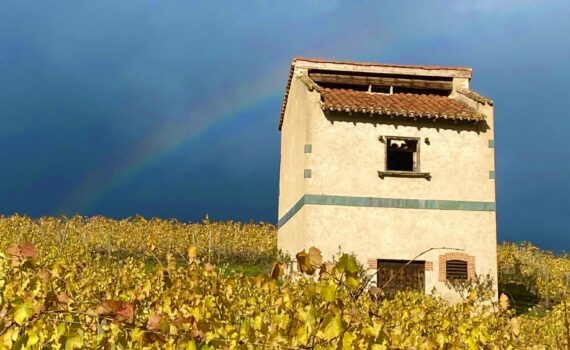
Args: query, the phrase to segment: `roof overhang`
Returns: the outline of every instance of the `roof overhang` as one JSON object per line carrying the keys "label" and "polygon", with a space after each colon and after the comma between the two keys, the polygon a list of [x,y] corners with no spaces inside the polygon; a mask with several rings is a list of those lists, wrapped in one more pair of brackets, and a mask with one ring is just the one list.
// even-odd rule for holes
{"label": "roof overhang", "polygon": [[472,69],[468,67],[434,66],[426,65],[414,65],[392,64],[369,62],[363,62],[343,61],[322,59],[297,57],[292,62],[286,86],[281,109],[279,125],[279,131],[282,128],[289,91],[294,76],[295,68],[300,69],[339,72],[367,74],[386,74],[425,77],[454,78],[471,79],[472,75]]}
{"label": "roof overhang", "polygon": [[375,73],[394,74],[424,76],[458,78],[472,78],[472,69],[467,67],[447,67],[443,66],[413,65],[389,64],[365,62],[340,61],[306,58],[296,57],[291,66],[300,68],[339,71],[361,73]]}

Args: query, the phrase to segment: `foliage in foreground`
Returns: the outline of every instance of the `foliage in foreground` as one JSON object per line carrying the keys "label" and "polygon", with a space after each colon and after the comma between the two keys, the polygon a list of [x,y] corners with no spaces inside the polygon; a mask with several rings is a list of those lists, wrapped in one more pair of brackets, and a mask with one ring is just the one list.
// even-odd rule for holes
{"label": "foliage in foreground", "polygon": [[351,256],[345,254],[333,265],[322,263],[318,250],[312,249],[308,263],[301,270],[320,274],[318,278],[301,278],[295,281],[281,275],[284,266],[276,263],[272,272],[273,277],[224,277],[217,274],[213,266],[196,262],[193,248],[188,253],[189,264],[181,267],[170,255],[164,265],[156,265],[150,273],[143,263],[132,258],[120,261],[86,255],[84,259],[79,260],[72,254],[53,259],[53,255],[40,256],[33,245],[10,245],[1,256],[0,338],[5,348],[162,348],[269,348],[476,349],[509,349],[532,348],[535,344],[560,349],[565,346],[564,313],[560,305],[543,318],[513,317],[506,307],[505,300],[498,304],[488,302],[491,293],[474,285],[468,288],[464,302],[450,306],[440,299],[415,293],[403,293],[391,300],[382,300],[380,293],[365,293],[359,280],[353,278],[358,275],[357,264]]}
{"label": "foliage in foreground", "polygon": [[544,310],[563,301],[570,292],[570,257],[566,255],[556,255],[542,250],[528,243],[517,244],[509,243],[501,243],[498,248],[498,267],[500,288],[513,294],[517,291],[522,300],[517,300],[517,295],[513,295],[515,303],[521,305],[520,309],[534,311],[535,309]]}
{"label": "foliage in foreground", "polygon": [[[293,348],[434,349],[564,349],[568,347],[567,296],[560,298],[549,311],[541,315],[531,314],[515,317],[503,297],[499,303],[489,301],[493,292],[479,284],[467,285],[463,302],[451,306],[437,297],[415,293],[402,293],[389,300],[383,298],[381,290],[363,288],[363,275],[353,257],[344,254],[331,263],[323,262],[318,250],[313,248],[296,256],[298,266],[303,275],[291,277],[283,276],[284,264],[274,263],[270,276],[228,276],[208,262],[203,248],[197,247],[182,239],[179,246],[174,239],[150,244],[151,253],[133,249],[149,243],[133,242],[116,227],[111,254],[92,247],[105,247],[106,235],[97,236],[97,231],[81,233],[84,223],[68,230],[64,240],[57,240],[60,224],[69,225],[65,220],[44,219],[47,223],[54,221],[53,226],[45,225],[38,231],[37,224],[24,217],[0,218],[0,230],[11,232],[0,237],[0,348],[116,348],[179,349],[264,348],[287,349]],[[159,238],[160,223],[149,235]],[[137,232],[126,222],[125,231],[131,235]],[[229,223],[224,229],[228,232],[237,224]],[[252,244],[247,236],[241,244]],[[109,220],[111,227],[120,223]],[[209,222],[200,229],[207,231]],[[155,262],[149,266],[147,258]]]}

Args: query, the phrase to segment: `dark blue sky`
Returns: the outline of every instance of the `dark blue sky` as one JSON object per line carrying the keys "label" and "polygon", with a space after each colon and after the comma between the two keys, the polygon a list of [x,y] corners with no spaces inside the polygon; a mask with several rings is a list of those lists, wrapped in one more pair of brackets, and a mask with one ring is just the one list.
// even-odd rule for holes
{"label": "dark blue sky", "polygon": [[551,250],[570,250],[570,115],[570,1],[485,0],[380,2],[376,1],[167,1],[0,1],[0,214],[25,213],[33,216],[67,214],[101,214],[118,218],[138,214],[198,221],[208,212],[211,218],[276,222],[279,155],[279,134],[277,127],[281,98],[292,56],[302,56],[397,63],[471,66],[475,70],[471,88],[495,100],[499,239],[528,240]]}

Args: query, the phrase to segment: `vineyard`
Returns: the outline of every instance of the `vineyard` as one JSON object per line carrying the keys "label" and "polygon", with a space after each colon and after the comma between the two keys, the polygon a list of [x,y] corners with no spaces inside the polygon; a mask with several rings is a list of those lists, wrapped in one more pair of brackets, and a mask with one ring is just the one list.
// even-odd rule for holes
{"label": "vineyard", "polygon": [[[275,226],[266,223],[204,222],[191,224],[168,220],[136,218],[115,220],[100,217],[46,218],[35,220],[20,216],[0,217],[0,348],[13,349],[227,349],[570,349],[570,258],[542,251],[529,244],[503,244],[498,247],[500,289],[505,290],[498,302],[492,302],[494,293],[483,278],[475,283],[454,286],[465,298],[453,306],[434,296],[408,292],[387,299],[379,288],[367,288],[365,273],[351,254],[339,254],[334,261],[324,261],[317,248],[310,248],[294,257],[299,274],[284,275],[288,265],[278,257]],[[252,275],[236,272],[235,266],[258,266],[261,273]]]}

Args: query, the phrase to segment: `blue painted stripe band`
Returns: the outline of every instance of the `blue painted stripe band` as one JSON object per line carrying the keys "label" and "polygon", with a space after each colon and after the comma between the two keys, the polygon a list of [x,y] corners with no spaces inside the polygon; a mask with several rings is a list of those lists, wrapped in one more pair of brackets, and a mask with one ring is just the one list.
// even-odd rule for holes
{"label": "blue painted stripe band", "polygon": [[318,195],[306,194],[285,214],[278,221],[278,226],[281,227],[295,215],[305,204],[314,205],[329,205],[344,206],[367,207],[397,208],[408,209],[454,210],[473,211],[495,211],[495,202],[460,201],[450,200],[433,200],[411,199],[383,198],[342,196],[326,195]]}
{"label": "blue painted stripe band", "polygon": [[490,148],[494,148],[494,140],[489,140],[488,143],[488,147]]}
{"label": "blue painted stripe band", "polygon": [[495,171],[489,171],[489,178],[491,179],[495,179]]}
{"label": "blue painted stripe band", "polygon": [[304,178],[311,178],[312,176],[312,170],[310,169],[304,169]]}
{"label": "blue painted stripe band", "polygon": [[312,144],[305,144],[304,149],[304,153],[312,153]]}

